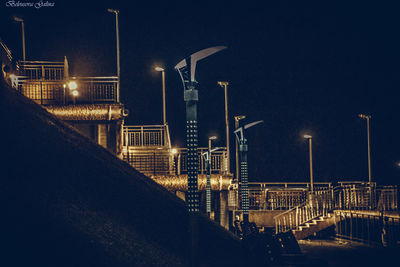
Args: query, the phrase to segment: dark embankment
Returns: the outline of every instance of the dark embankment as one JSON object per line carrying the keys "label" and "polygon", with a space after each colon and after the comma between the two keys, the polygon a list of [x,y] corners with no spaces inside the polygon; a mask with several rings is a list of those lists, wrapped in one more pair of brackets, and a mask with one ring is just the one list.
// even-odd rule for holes
{"label": "dark embankment", "polygon": [[[0,266],[86,266],[188,266],[190,251],[189,229],[189,217],[183,202],[156,183],[142,175],[101,147],[82,136],[69,126],[47,112],[38,105],[27,99],[1,81],[1,138],[2,150],[0,188],[1,217],[0,224]],[[233,266],[241,264],[243,260],[239,240],[229,233],[203,216],[199,216],[199,265],[204,266],[228,265]]]}

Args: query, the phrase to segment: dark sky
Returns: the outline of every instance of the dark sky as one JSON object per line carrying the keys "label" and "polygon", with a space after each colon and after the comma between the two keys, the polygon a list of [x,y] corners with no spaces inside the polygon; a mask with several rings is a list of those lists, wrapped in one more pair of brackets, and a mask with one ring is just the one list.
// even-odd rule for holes
{"label": "dark sky", "polygon": [[16,55],[21,58],[21,38],[20,25],[12,21],[12,15],[18,15],[25,18],[27,60],[61,60],[67,56],[74,76],[100,76],[116,74],[115,17],[106,11],[107,7],[120,9],[121,89],[121,100],[130,111],[129,124],[162,124],[161,74],[152,70],[158,63],[166,68],[167,104],[167,119],[171,128],[173,145],[183,146],[185,114],[182,83],[174,67],[180,60],[201,49],[217,45],[225,45],[230,48],[200,62],[197,69],[200,96],[199,109],[200,146],[206,146],[207,136],[217,134],[220,138],[216,145],[224,145],[225,136],[223,89],[216,84],[220,80],[229,81],[229,113],[232,130],[234,115],[247,115],[246,123],[264,119],[264,124],[248,131],[250,171],[250,181],[308,181],[308,145],[301,134],[309,130],[313,135],[314,173],[315,181],[368,180],[366,122],[357,117],[359,113],[371,114],[372,178],[381,183],[400,183],[400,168],[395,165],[400,159],[400,134],[398,101],[399,97],[400,65],[399,39],[400,19],[395,5],[375,4],[304,3],[299,1],[270,1],[260,6],[261,1],[230,1],[208,4],[202,1],[189,1],[177,3],[169,1],[141,3],[134,1],[67,1],[53,0],[55,8],[18,8],[6,7],[7,1],[2,0],[0,23],[0,36]]}

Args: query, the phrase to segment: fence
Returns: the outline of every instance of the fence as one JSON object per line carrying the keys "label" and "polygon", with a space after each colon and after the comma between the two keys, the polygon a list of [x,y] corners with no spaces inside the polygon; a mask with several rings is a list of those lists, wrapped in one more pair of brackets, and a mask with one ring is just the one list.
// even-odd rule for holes
{"label": "fence", "polygon": [[336,231],[336,236],[369,244],[370,245],[376,245],[393,246],[400,245],[400,218],[397,216],[386,215],[382,213],[379,215],[368,214],[364,211],[335,211]]}
{"label": "fence", "polygon": [[30,80],[50,80],[54,81],[57,80],[61,81],[65,79],[68,75],[67,71],[66,71],[64,62],[39,61],[19,61],[17,65],[17,70],[19,71],[20,75],[25,77]]}
{"label": "fence", "polygon": [[309,196],[310,200],[306,203],[295,207],[274,217],[275,223],[275,227],[276,233],[285,232],[296,228],[316,218],[321,216],[325,216],[328,212],[328,208],[324,205],[316,198]]}
{"label": "fence", "polygon": [[360,185],[355,184],[351,185],[344,185],[334,188],[334,201],[335,209],[346,210],[376,210],[387,211],[398,210],[398,191],[397,186],[376,186]]}
{"label": "fence", "polygon": [[76,78],[69,80],[77,82],[77,89],[78,95],[73,97],[71,90],[67,87],[67,81],[61,80],[30,80],[28,77],[18,76],[16,78],[16,89],[22,93],[25,96],[40,104],[45,105],[80,103],[116,103],[116,95],[117,77],[86,77]]}
{"label": "fence", "polygon": [[[211,153],[211,173],[227,173],[227,155],[226,148],[222,148],[221,150],[215,151]],[[187,148],[182,148],[178,149],[175,155],[176,165],[177,174],[187,174]],[[206,163],[202,155],[209,149],[207,148],[203,148],[199,147],[198,150],[198,158],[199,174],[206,174],[207,170],[206,167]]]}
{"label": "fence", "polygon": [[171,147],[169,135],[169,130],[168,125],[145,125],[143,126],[124,126],[123,131],[123,146],[132,147],[165,147],[169,148]]}

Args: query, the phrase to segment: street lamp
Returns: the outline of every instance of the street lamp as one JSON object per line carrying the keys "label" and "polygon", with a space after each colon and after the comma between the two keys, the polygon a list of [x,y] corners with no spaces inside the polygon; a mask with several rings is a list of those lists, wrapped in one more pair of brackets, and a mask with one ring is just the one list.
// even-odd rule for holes
{"label": "street lamp", "polygon": [[262,123],[264,121],[257,121],[248,124],[235,130],[234,132],[239,143],[240,153],[240,172],[239,191],[241,198],[241,207],[243,214],[243,222],[247,225],[249,221],[249,206],[248,183],[248,164],[247,155],[248,149],[247,140],[245,137],[245,130],[249,128],[258,124]]}
{"label": "street lamp", "polygon": [[119,38],[119,33],[118,18],[119,10],[111,9],[107,9],[108,12],[113,13],[115,14],[116,22],[116,37],[117,55],[117,75],[118,79],[117,84],[117,103],[121,102],[120,101],[120,57]]}
{"label": "street lamp", "polygon": [[229,132],[229,128],[228,109],[228,99],[227,86],[230,84],[227,82],[218,81],[218,84],[222,87],[224,88],[225,96],[225,115],[226,133],[226,139],[227,157],[227,173],[230,173],[230,151]]}
{"label": "street lamp", "polygon": [[[238,141],[236,138],[235,142],[236,148],[235,146],[236,152],[236,180],[239,181],[239,152],[238,145]],[[239,127],[239,121],[246,118],[246,116],[244,115],[234,116],[235,122],[235,129],[236,131]]]}
{"label": "street lamp", "polygon": [[371,163],[370,146],[370,122],[371,116],[369,115],[359,114],[359,116],[361,119],[365,119],[367,123],[367,133],[368,157],[368,167],[369,181],[370,186],[372,181],[371,172]]}
{"label": "street lamp", "polygon": [[205,160],[207,173],[206,192],[206,211],[208,216],[210,217],[211,211],[211,184],[210,180],[212,163],[211,153],[220,148],[217,148],[213,150],[211,149],[212,141],[217,139],[217,137],[216,136],[212,136],[208,138],[208,151],[202,154]]}
{"label": "street lamp", "polygon": [[163,104],[163,125],[166,125],[166,101],[165,84],[165,72],[164,68],[158,67],[158,66],[154,69],[157,71],[162,73],[162,86]]}
{"label": "street lamp", "polygon": [[311,196],[312,196],[314,191],[313,178],[313,172],[312,155],[312,136],[307,134],[306,134],[302,137],[309,140],[309,156],[310,174],[310,182]]}
{"label": "street lamp", "polygon": [[22,37],[23,53],[23,60],[25,63],[26,59],[25,42],[25,36],[24,25],[24,21],[23,19],[16,16],[14,16],[14,21],[21,22],[22,32]]}
{"label": "street lamp", "polygon": [[187,154],[187,173],[188,180],[187,203],[190,219],[190,236],[191,242],[190,255],[190,262],[191,266],[197,266],[198,262],[197,256],[198,254],[198,237],[197,214],[200,210],[200,206],[198,192],[198,149],[197,151],[198,141],[197,104],[199,97],[197,86],[197,82],[195,79],[195,71],[197,62],[226,48],[225,46],[217,46],[201,50],[180,61],[174,68],[178,71],[182,81],[184,90],[184,99],[186,106],[186,132]]}
{"label": "street lamp", "polygon": [[199,212],[198,185],[198,155],[197,151],[198,141],[197,114],[197,103],[199,99],[199,96],[197,88],[197,82],[195,78],[196,63],[201,60],[226,48],[225,46],[217,46],[201,50],[180,61],[175,67],[175,68],[179,73],[183,83],[184,91],[184,100],[186,103],[186,136],[188,152],[187,160],[188,176],[188,196],[187,200],[189,213],[194,213]]}

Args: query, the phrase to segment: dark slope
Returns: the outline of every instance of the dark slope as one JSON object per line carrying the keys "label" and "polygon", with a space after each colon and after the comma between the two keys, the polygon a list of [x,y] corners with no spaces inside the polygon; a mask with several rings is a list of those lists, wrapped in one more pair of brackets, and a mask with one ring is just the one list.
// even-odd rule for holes
{"label": "dark slope", "polygon": [[[101,147],[81,135],[36,104],[6,86],[2,80],[0,100],[1,114],[2,150],[0,188],[0,244],[0,266],[184,266],[188,264],[189,249],[188,214],[182,201],[148,178],[142,175]],[[203,216],[199,217],[200,258],[202,266],[223,265],[236,265],[241,263],[240,243],[237,239],[220,227]]]}

